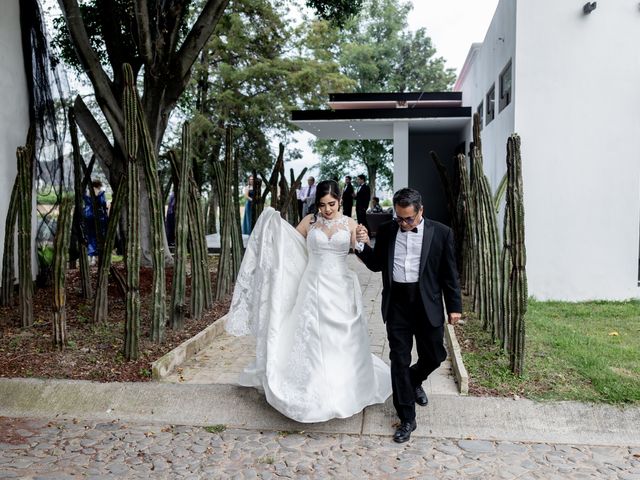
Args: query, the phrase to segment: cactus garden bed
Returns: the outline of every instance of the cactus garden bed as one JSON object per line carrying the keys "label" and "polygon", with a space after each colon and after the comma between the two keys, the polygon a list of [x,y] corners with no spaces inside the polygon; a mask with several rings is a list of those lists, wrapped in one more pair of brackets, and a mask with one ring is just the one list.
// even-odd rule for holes
{"label": "cactus garden bed", "polygon": [[[37,289],[34,296],[34,310],[35,322],[33,327],[25,329],[17,327],[19,320],[17,305],[9,308],[0,308],[0,377],[29,377],[79,379],[103,382],[112,381],[149,381],[151,377],[151,363],[226,314],[230,301],[218,302],[197,321],[188,318],[182,331],[166,330],[166,340],[161,344],[153,344],[148,337],[150,326],[148,302],[150,298],[152,279],[152,269],[142,268],[140,274],[140,284],[142,305],[140,355],[138,361],[126,362],[123,357],[125,308],[124,299],[113,281],[109,288],[109,320],[103,325],[92,324],[93,300],[81,299],[79,270],[69,270],[67,278],[67,322],[69,343],[66,349],[60,352],[52,348],[53,289],[49,287]],[[172,269],[167,267],[167,291],[170,298]],[[95,288],[96,267],[92,267],[92,274]],[[117,263],[117,269],[123,270],[122,263]]]}

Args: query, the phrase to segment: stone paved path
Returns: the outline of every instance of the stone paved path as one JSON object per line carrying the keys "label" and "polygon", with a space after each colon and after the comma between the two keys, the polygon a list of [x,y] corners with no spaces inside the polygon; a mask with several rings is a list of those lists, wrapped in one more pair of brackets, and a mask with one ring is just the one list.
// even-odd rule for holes
{"label": "stone paved path", "polygon": [[0,417],[0,478],[59,479],[82,477],[100,479],[114,478],[265,479],[291,478],[300,479],[338,478],[343,479],[545,479],[550,480],[591,478],[625,480],[640,479],[640,448],[555,445],[547,444],[416,438],[403,445],[394,444],[389,437],[315,434],[300,432],[265,432],[245,430],[223,430],[224,426],[188,427],[157,424],[96,423],[58,420],[9,419]]}
{"label": "stone paved path", "polygon": [[[243,368],[251,362],[255,346],[251,337],[234,337],[224,334],[214,340],[209,347],[201,351],[191,360],[182,365],[181,368],[163,380],[167,382],[204,384],[208,383],[221,384],[234,384]],[[358,274],[362,290],[364,311],[368,322],[372,352],[388,363],[388,345],[385,328],[381,318],[380,307],[382,283],[379,273],[370,272],[354,255],[350,255],[348,260],[350,268]],[[426,391],[432,393],[457,395],[458,391],[450,362],[448,358],[429,378],[424,384]]]}

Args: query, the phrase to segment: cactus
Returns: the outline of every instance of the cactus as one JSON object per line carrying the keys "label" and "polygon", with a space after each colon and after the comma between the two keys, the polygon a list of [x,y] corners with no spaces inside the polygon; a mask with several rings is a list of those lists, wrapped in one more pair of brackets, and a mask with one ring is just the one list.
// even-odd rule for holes
{"label": "cactus", "polygon": [[[189,223],[193,228],[192,235],[195,239],[193,248],[199,252],[198,262],[200,279],[198,283],[198,287],[199,293],[202,297],[204,308],[211,308],[213,305],[213,297],[208,257],[208,247],[206,238],[204,214],[200,192],[192,174],[190,180],[190,186],[191,190],[190,201],[191,208],[193,212],[194,221]],[[192,293],[193,291],[193,281],[192,283]],[[194,257],[193,261],[196,261]]]}
{"label": "cactus", "polygon": [[18,245],[19,267],[19,308],[22,327],[30,327],[34,322],[33,311],[33,290],[31,229],[32,225],[32,194],[35,140],[35,134],[31,128],[26,146],[18,148],[16,153],[18,168],[17,180],[19,185],[18,192],[19,203],[18,208]]}
{"label": "cactus", "polygon": [[126,314],[124,356],[128,360],[136,360],[139,355],[140,315],[139,274],[140,266],[139,209],[139,175],[137,158],[138,144],[137,117],[137,107],[134,76],[130,64],[123,64],[123,70],[125,86],[123,96],[123,106],[125,129],[125,144],[127,159],[127,207],[126,212],[127,234],[125,263],[127,272],[126,299]]}
{"label": "cactus", "polygon": [[15,275],[14,267],[15,255],[14,257],[15,234],[16,224],[18,213],[18,205],[19,185],[17,177],[16,179],[11,194],[5,227],[4,248],[2,268],[2,282],[0,300],[1,306],[11,306],[13,303]]}
{"label": "cactus", "polygon": [[214,174],[220,194],[221,204],[221,208],[220,221],[221,225],[220,232],[220,238],[221,250],[218,264],[216,288],[215,289],[215,299],[220,300],[227,296],[231,291],[233,279],[232,274],[233,267],[232,248],[233,208],[234,203],[229,194],[231,191],[233,167],[232,140],[232,134],[231,130],[228,126],[226,131],[225,152],[225,161],[223,166],[218,162],[214,162]]}
{"label": "cactus", "polygon": [[166,285],[165,262],[165,234],[163,218],[163,201],[158,172],[158,164],[153,144],[138,92],[134,89],[137,111],[137,130],[141,140],[140,144],[144,170],[145,183],[148,195],[151,236],[151,250],[153,271],[151,325],[151,340],[159,344],[164,339],[166,319]]}
{"label": "cactus", "polygon": [[465,226],[465,230],[463,238],[463,283],[464,289],[467,294],[473,293],[476,284],[477,272],[476,266],[477,258],[476,222],[474,214],[470,180],[465,157],[462,153],[457,155],[458,170],[460,185],[460,190],[458,199],[459,223]]}
{"label": "cactus", "polygon": [[67,340],[66,311],[66,299],[65,284],[67,269],[67,264],[72,222],[72,216],[74,207],[75,199],[68,197],[63,197],[61,203],[53,249],[54,249],[53,280],[53,306],[54,310],[53,325],[53,346],[61,350],[66,346]]}
{"label": "cactus", "polygon": [[234,282],[239,272],[244,252],[244,245],[241,227],[240,202],[239,173],[239,162],[235,153],[232,162],[232,179],[231,192],[233,196],[233,203],[230,221],[232,222],[231,229],[231,243],[232,261],[231,282]]}
{"label": "cactus", "polygon": [[[188,191],[191,162],[189,148],[190,125],[185,122],[182,131],[182,160],[178,172],[179,176],[176,188],[176,212],[174,266],[174,272],[172,285],[171,316],[171,327],[176,330],[183,328],[187,309],[186,302],[186,273],[188,230]],[[170,159],[173,165],[177,165],[177,159],[174,152],[170,152]]]}
{"label": "cactus", "polygon": [[82,205],[84,201],[82,195],[84,190],[82,180],[83,174],[81,162],[83,162],[80,153],[74,109],[71,106],[68,111],[68,116],[70,135],[72,143],[74,182],[74,190],[75,206],[73,218],[73,229],[78,240],[80,253],[81,294],[83,298],[88,299],[92,297],[92,292],[88,257],[87,240],[85,235],[84,218]]}
{"label": "cactus", "polygon": [[520,148],[520,137],[514,133],[509,139],[507,145],[507,160],[508,178],[507,196],[508,224],[505,220],[505,236],[508,228],[510,239],[510,245],[511,269],[509,277],[509,298],[510,332],[509,349],[510,367],[512,372],[517,375],[522,375],[524,371],[525,321],[527,306],[528,291],[526,271],[526,254],[524,224],[524,212],[523,189]]}
{"label": "cactus", "polygon": [[[111,270],[111,255],[104,255],[100,257],[98,269],[98,277],[96,289],[96,294],[94,302],[94,308],[93,323],[105,323],[108,312],[108,292],[109,274]],[[109,219],[105,239],[104,248],[105,252],[112,252],[114,247],[119,220],[125,200],[125,196],[127,192],[127,186],[126,181],[122,181],[114,195],[111,205]]]}
{"label": "cactus", "polygon": [[472,150],[472,169],[473,176],[472,192],[474,199],[474,210],[478,226],[477,235],[479,254],[478,264],[479,279],[478,283],[479,291],[479,313],[485,329],[490,332],[494,340],[504,338],[504,327],[500,320],[501,294],[499,267],[500,251],[499,238],[493,197],[487,177],[484,173],[479,130],[479,116],[474,113],[474,146]]}

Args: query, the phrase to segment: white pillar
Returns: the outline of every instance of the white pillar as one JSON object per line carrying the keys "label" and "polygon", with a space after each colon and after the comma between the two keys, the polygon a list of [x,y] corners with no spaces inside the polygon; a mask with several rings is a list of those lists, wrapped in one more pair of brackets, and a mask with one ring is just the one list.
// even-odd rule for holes
{"label": "white pillar", "polygon": [[393,143],[394,177],[393,186],[394,192],[400,189],[408,186],[409,180],[409,126],[407,121],[402,122],[394,122],[393,129]]}
{"label": "white pillar", "polygon": [[[2,99],[2,105],[0,109],[0,261],[2,260],[8,205],[17,170],[16,147],[24,145],[29,125],[29,102],[22,50],[20,20],[20,0],[0,0],[2,11],[0,18],[0,95]],[[35,254],[33,258],[35,263]]]}

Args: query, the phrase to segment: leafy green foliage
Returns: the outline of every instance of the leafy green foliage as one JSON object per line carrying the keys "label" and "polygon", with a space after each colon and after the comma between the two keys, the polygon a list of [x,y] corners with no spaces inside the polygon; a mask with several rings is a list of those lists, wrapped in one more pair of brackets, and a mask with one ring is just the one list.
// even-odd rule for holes
{"label": "leafy green foliage", "polygon": [[[326,22],[312,20],[296,27],[287,21],[288,10],[282,2],[263,0],[232,0],[194,70],[193,80],[180,106],[186,115],[193,115],[192,126],[195,141],[193,147],[196,164],[195,172],[198,183],[203,184],[209,176],[207,161],[219,158],[226,124],[234,127],[234,147],[243,171],[269,169],[273,162],[271,147],[273,137],[287,138],[293,128],[289,121],[291,110],[304,107],[316,107],[332,91],[351,88],[353,83],[340,73],[337,62],[327,53],[338,32]],[[296,152],[289,152],[289,158],[296,156]]]}
{"label": "leafy green foliage", "polygon": [[[446,68],[444,59],[436,56],[436,51],[425,29],[421,28],[413,32],[407,29],[407,20],[412,7],[410,3],[400,0],[365,0],[360,13],[346,24],[337,48],[337,56],[342,72],[355,82],[355,91],[363,93],[389,92],[442,91],[449,90],[455,78],[454,70]],[[329,176],[330,172],[362,174],[365,167],[374,191],[377,175],[381,177],[383,186],[392,185],[392,146],[390,141],[345,141],[317,140],[313,149],[323,158],[320,167],[321,176]]]}
{"label": "leafy green foliage", "polygon": [[307,6],[313,8],[321,19],[330,21],[341,27],[349,18],[358,13],[362,6],[362,0],[333,0],[329,1],[323,0],[307,0],[306,2]]}

